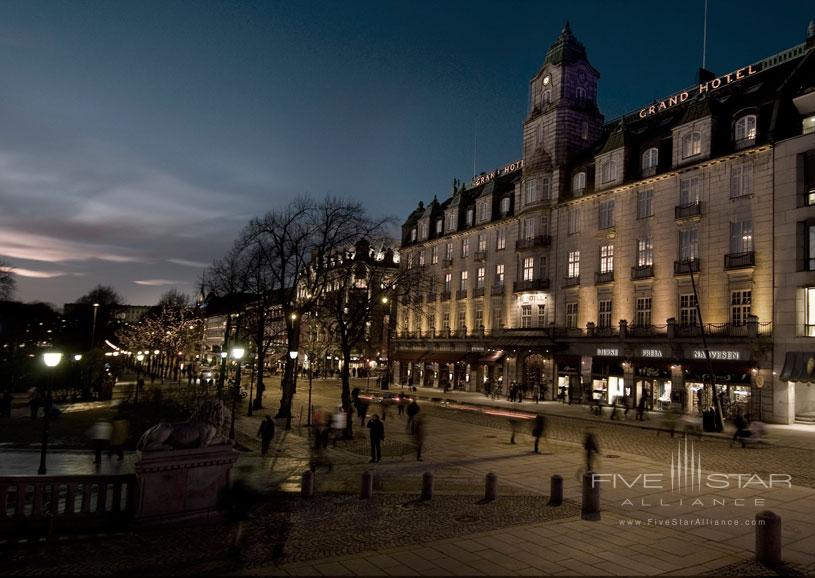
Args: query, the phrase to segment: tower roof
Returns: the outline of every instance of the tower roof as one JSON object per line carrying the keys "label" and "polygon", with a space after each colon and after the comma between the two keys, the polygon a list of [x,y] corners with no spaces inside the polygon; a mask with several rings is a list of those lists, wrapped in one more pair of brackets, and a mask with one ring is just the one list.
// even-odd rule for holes
{"label": "tower roof", "polygon": [[571,63],[580,60],[587,60],[587,56],[585,48],[573,35],[568,21],[566,21],[562,30],[558,37],[546,53],[545,63],[550,64]]}

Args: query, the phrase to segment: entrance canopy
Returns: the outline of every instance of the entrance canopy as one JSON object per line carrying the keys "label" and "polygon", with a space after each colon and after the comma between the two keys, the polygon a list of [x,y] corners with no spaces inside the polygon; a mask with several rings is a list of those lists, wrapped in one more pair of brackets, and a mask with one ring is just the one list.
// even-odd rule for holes
{"label": "entrance canopy", "polygon": [[419,350],[417,351],[399,351],[394,354],[393,359],[400,361],[418,361],[427,355],[429,352],[425,350]]}
{"label": "entrance canopy", "polygon": [[425,361],[443,363],[453,363],[461,361],[468,357],[468,352],[436,351],[432,352],[428,352],[424,357]]}
{"label": "entrance canopy", "polygon": [[815,353],[803,352],[787,352],[783,368],[780,377],[781,381],[788,381],[810,383],[815,383]]}

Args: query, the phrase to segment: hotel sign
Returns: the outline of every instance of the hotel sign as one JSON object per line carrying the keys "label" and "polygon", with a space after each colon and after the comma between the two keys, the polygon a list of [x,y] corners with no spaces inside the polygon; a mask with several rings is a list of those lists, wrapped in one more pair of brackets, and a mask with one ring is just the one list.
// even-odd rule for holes
{"label": "hotel sign", "polygon": [[[740,352],[736,351],[713,351],[709,351],[711,361],[712,360],[716,360],[731,361],[740,360]],[[692,350],[692,359],[706,359],[705,352],[704,350]]]}
{"label": "hotel sign", "polygon": [[478,176],[473,179],[473,186],[479,186],[497,178],[506,175],[523,168],[523,159],[522,159],[506,165],[489,173],[485,173]]}
{"label": "hotel sign", "polygon": [[752,64],[748,66],[700,84],[696,87],[680,92],[647,107],[640,109],[638,114],[639,118],[646,118],[666,110],[682,103],[692,96],[699,95],[714,91],[722,87],[732,84],[759,72]]}

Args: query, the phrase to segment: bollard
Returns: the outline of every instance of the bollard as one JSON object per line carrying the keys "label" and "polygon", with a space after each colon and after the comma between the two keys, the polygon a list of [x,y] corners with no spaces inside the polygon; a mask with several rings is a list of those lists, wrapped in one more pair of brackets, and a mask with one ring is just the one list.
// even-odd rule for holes
{"label": "bollard", "polygon": [[551,475],[550,494],[550,499],[548,503],[549,506],[559,506],[562,504],[563,496],[563,478],[558,475]]}
{"label": "bollard", "polygon": [[367,499],[371,498],[373,491],[373,474],[369,471],[365,471],[362,475],[360,499]]}
{"label": "bollard", "polygon": [[600,499],[599,484],[593,484],[593,471],[586,471],[583,476],[582,499],[581,518],[584,520],[595,521],[600,520]]}
{"label": "bollard", "polygon": [[432,499],[433,491],[433,484],[434,478],[432,472],[424,472],[422,479],[422,486],[421,499],[426,501]]}
{"label": "bollard", "polygon": [[782,547],[781,532],[781,517],[771,511],[766,510],[756,514],[756,544],[755,548],[757,561],[768,566],[772,566],[781,564],[781,551]]}
{"label": "bollard", "polygon": [[307,470],[302,474],[301,485],[301,498],[312,498],[314,494],[314,474],[311,470]]}
{"label": "bollard", "polygon": [[485,480],[485,501],[494,501],[497,496],[497,475],[491,472],[486,475]]}

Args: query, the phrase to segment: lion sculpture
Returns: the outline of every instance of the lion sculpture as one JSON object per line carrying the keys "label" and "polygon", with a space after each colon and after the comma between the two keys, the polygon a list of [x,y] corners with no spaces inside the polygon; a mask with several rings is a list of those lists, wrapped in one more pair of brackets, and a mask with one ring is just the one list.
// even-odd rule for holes
{"label": "lion sculpture", "polygon": [[203,403],[192,415],[187,421],[176,423],[160,423],[147,430],[141,437],[136,448],[143,451],[158,451],[165,450],[197,448],[232,443],[229,439],[222,436],[218,433],[226,418],[227,410],[219,400],[210,400]]}

